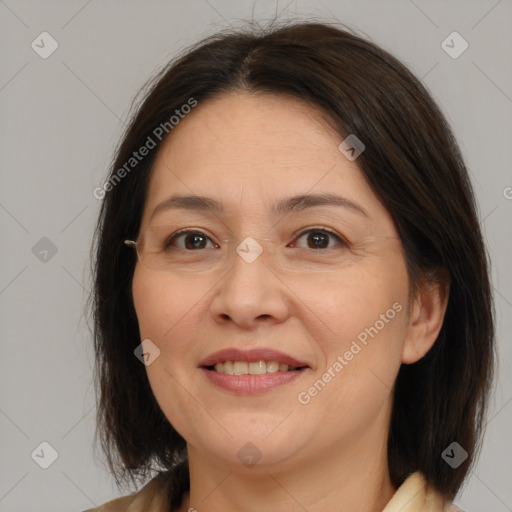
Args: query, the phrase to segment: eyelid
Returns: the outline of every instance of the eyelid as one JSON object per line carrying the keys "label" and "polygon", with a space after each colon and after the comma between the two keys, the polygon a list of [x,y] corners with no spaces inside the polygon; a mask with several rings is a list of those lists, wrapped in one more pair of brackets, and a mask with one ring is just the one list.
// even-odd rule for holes
{"label": "eyelid", "polygon": [[316,231],[325,232],[332,236],[336,238],[343,244],[348,246],[351,243],[345,237],[333,230],[327,227],[323,226],[312,226],[314,227],[303,228],[295,233],[294,232],[293,238],[294,236],[294,241],[299,238],[308,233]]}
{"label": "eyelid", "polygon": [[[336,238],[340,242],[345,245],[350,245],[350,242],[346,238],[335,231],[324,226],[312,226],[314,227],[302,228],[295,232],[292,236],[294,242],[306,234],[315,231],[324,232]],[[167,246],[174,240],[181,235],[191,233],[199,233],[204,235],[212,241],[215,245],[219,246],[220,244],[216,242],[214,237],[201,228],[183,228],[172,234],[166,239],[165,246]],[[222,242],[226,242],[229,240],[222,240]]]}
{"label": "eyelid", "polygon": [[211,240],[213,244],[218,246],[220,244],[215,241],[215,237],[214,237],[201,228],[184,228],[177,231],[165,239],[164,246],[166,247],[179,236],[184,234],[193,233],[198,233],[204,235]]}

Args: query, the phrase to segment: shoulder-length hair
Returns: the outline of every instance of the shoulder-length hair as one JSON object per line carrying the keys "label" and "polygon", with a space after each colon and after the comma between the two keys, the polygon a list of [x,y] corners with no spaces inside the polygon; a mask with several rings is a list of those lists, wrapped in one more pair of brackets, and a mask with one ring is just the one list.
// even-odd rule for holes
{"label": "shoulder-length hair", "polygon": [[[396,382],[388,443],[388,461],[392,482],[398,487],[412,471],[421,471],[436,489],[452,500],[465,478],[480,446],[494,363],[494,316],[487,255],[478,221],[474,195],[460,150],[447,121],[424,86],[401,62],[375,44],[347,29],[328,24],[303,22],[280,25],[258,31],[249,29],[217,33],[188,49],[150,81],[118,147],[106,185],[101,190],[102,202],[91,259],[95,286],[90,305],[93,315],[96,358],[95,374],[98,396],[97,431],[110,468],[118,481],[146,477],[148,471],[186,465],[186,444],[163,414],[151,392],[144,365],[133,355],[141,340],[130,288],[137,255],[122,244],[126,238],[137,239],[152,166],[162,141],[155,134],[171,133],[172,119],[184,106],[229,91],[264,92],[294,96],[322,108],[339,129],[340,135],[355,134],[367,147],[357,160],[367,182],[392,215],[402,241],[412,290],[435,275],[449,275],[450,284],[449,300],[442,328],[433,348],[417,363],[401,366]],[[442,459],[442,452],[455,441],[469,454],[466,460],[455,470]],[[149,136],[157,146],[131,168],[127,166],[135,151],[147,143]],[[174,500],[176,504],[189,482],[185,466],[176,482]]]}

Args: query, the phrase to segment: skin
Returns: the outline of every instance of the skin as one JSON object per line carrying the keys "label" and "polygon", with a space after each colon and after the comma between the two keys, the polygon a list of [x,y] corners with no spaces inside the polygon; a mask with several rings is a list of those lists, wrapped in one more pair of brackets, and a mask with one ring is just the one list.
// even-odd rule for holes
{"label": "skin", "polygon": [[[365,180],[356,160],[351,162],[337,149],[343,138],[319,109],[295,98],[231,91],[202,102],[174,128],[159,152],[150,180],[141,231],[149,230],[153,208],[174,193],[210,196],[224,204],[225,213],[174,210],[152,220],[169,225],[168,234],[188,227],[201,230],[217,243],[236,234],[237,243],[249,236],[278,240],[283,247],[295,240],[304,262],[319,250],[308,248],[308,235],[293,236],[310,228],[325,227],[350,240],[349,247],[330,242],[339,265],[326,272],[282,272],[264,257],[250,264],[237,256],[228,270],[203,274],[163,272],[137,264],[133,279],[133,296],[142,340],[148,338],[161,349],[160,356],[146,367],[152,390],[166,417],[187,442],[192,485],[179,510],[216,511],[381,511],[396,491],[389,477],[386,449],[392,403],[392,389],[401,364],[418,361],[431,348],[441,327],[447,300],[448,288],[430,284],[411,296],[403,250],[393,219]],[[271,347],[310,364],[311,369],[294,381],[257,396],[238,396],[214,386],[197,367],[200,361],[210,354],[227,347],[248,348]],[[350,347],[364,329],[374,325],[397,302],[403,308],[356,354],[331,381],[306,404],[298,402],[298,394],[308,390]],[[269,209],[273,201],[300,193],[323,193],[338,193],[365,208],[368,216],[337,206],[322,206],[275,217]],[[261,459],[251,468],[243,464],[236,454],[250,441],[261,452]]]}

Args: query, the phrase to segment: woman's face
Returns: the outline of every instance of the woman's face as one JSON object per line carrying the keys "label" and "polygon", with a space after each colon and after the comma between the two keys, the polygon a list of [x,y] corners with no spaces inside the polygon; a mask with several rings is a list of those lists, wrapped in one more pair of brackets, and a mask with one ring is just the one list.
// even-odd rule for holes
{"label": "woman's face", "polygon": [[[200,104],[174,128],[159,152],[150,181],[141,230],[155,249],[177,231],[190,227],[194,233],[175,237],[159,259],[176,263],[163,272],[137,263],[133,280],[133,296],[142,340],[150,340],[161,352],[146,368],[152,390],[165,416],[188,443],[190,453],[199,453],[243,470],[243,463],[294,465],[336,450],[348,452],[363,446],[386,446],[393,385],[407,346],[409,283],[402,248],[392,219],[365,180],[357,162],[338,149],[342,139],[315,108],[296,99],[268,94],[228,93]],[[219,203],[220,209],[201,208],[188,200],[187,207],[155,208],[171,196],[205,196]],[[291,201],[295,208],[274,211],[273,206],[296,195],[342,197],[338,204],[324,204],[320,201]],[[286,362],[306,368],[284,372]],[[228,360],[236,363],[218,366],[218,372],[211,366]],[[230,348],[241,352],[215,355]],[[231,260],[224,240],[230,240]]]}

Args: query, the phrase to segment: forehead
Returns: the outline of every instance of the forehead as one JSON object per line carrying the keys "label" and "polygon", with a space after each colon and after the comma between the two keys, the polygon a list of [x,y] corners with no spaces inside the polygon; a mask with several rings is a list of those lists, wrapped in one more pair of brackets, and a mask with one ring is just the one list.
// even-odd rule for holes
{"label": "forehead", "polygon": [[161,147],[153,168],[148,193],[147,209],[151,210],[159,203],[174,193],[214,196],[228,207],[243,209],[243,204],[255,205],[270,204],[283,197],[311,192],[322,193],[338,192],[365,205],[365,209],[383,215],[382,206],[367,183],[356,161],[350,161],[337,149],[344,137],[335,129],[334,124],[321,109],[298,99],[282,95],[241,93],[224,93],[202,102],[176,126]]}
{"label": "forehead", "polygon": [[202,102],[174,128],[170,136],[164,143],[161,152],[173,161],[175,165],[200,163],[202,168],[205,165],[213,165],[217,162],[238,164],[241,170],[259,166],[260,161],[267,163],[273,159],[278,163],[285,162],[295,165],[300,165],[305,157],[314,158],[322,156],[322,160],[329,161],[336,154],[340,136],[328,123],[328,118],[319,108],[295,98],[270,94],[237,93],[225,93]]}

